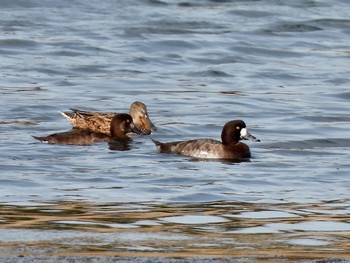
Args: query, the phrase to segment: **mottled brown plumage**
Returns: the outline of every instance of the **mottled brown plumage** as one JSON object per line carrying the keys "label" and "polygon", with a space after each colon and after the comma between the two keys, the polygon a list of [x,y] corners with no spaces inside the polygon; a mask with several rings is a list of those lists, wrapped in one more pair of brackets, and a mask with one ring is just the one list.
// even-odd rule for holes
{"label": "mottled brown plumage", "polygon": [[[118,113],[108,112],[96,112],[84,111],[76,109],[72,109],[71,108],[72,112],[60,112],[72,124],[73,128],[77,128],[101,133],[110,134],[110,130],[109,129],[111,121]],[[134,123],[137,129],[141,130],[143,135],[147,135],[151,134],[151,131],[155,131],[156,128],[149,118],[146,105],[141,102],[137,101],[132,103],[130,107],[129,113],[132,117]]]}

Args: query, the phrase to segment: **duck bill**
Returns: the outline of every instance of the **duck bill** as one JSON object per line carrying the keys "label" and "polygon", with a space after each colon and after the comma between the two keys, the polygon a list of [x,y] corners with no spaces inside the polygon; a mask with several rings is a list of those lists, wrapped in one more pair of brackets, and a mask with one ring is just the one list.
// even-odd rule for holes
{"label": "duck bill", "polygon": [[151,127],[151,131],[157,131],[157,127],[150,121]]}
{"label": "duck bill", "polygon": [[241,139],[248,140],[256,142],[260,142],[260,139],[258,139],[254,136],[250,134],[246,128],[243,128],[241,131]]}
{"label": "duck bill", "polygon": [[141,124],[141,129],[143,134],[141,135],[150,135],[152,131],[156,131],[158,129],[155,126],[148,117],[146,118],[142,118],[140,119],[142,126]]}
{"label": "duck bill", "polygon": [[133,133],[140,135],[145,135],[145,133],[139,129],[134,125],[133,124],[130,128],[130,131]]}

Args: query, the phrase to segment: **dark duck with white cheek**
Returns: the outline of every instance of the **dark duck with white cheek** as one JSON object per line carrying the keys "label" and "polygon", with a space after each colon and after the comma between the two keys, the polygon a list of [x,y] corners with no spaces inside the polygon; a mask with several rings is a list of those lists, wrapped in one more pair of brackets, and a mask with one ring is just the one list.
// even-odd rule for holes
{"label": "dark duck with white cheek", "polygon": [[251,158],[249,146],[239,141],[245,139],[256,141],[261,141],[249,133],[244,122],[241,120],[234,120],[226,123],[222,129],[221,138],[222,142],[212,139],[199,139],[184,141],[179,141],[164,143],[154,140],[152,141],[156,144],[157,150],[161,153],[171,153],[203,159],[215,159],[238,160]]}

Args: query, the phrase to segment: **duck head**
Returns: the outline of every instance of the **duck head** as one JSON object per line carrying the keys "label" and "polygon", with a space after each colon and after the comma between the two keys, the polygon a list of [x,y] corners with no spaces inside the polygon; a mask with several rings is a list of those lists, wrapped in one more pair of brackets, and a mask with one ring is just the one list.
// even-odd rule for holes
{"label": "duck head", "polygon": [[135,125],[138,129],[142,131],[143,135],[147,135],[151,134],[152,131],[156,131],[157,129],[153,123],[151,121],[148,115],[147,108],[145,104],[141,102],[137,101],[133,103],[132,102],[129,112],[133,119],[133,121]]}

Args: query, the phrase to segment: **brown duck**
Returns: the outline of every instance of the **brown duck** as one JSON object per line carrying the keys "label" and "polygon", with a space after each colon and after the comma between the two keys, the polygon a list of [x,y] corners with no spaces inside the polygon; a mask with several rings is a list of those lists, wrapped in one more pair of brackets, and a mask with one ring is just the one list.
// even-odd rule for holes
{"label": "brown duck", "polygon": [[109,142],[116,143],[114,142],[127,143],[133,140],[127,136],[127,133],[132,132],[139,134],[141,133],[135,126],[133,122],[132,117],[128,114],[116,114],[112,119],[110,126],[110,135],[104,133],[96,132],[90,130],[78,129],[73,129],[70,131],[52,134],[48,136],[39,137],[33,136],[36,139],[40,141],[45,143],[56,144],[81,145],[90,145],[94,143],[101,142]]}
{"label": "brown duck", "polygon": [[[60,112],[71,124],[74,128],[78,128],[92,131],[101,133],[110,134],[110,126],[111,120],[119,113],[107,112],[96,112],[84,111],[76,109],[72,109],[71,108],[72,112]],[[146,105],[142,102],[136,101],[131,104],[129,112],[132,118],[136,128],[142,132],[142,135],[149,135],[152,131],[156,131],[156,128],[149,118]]]}

